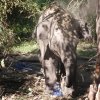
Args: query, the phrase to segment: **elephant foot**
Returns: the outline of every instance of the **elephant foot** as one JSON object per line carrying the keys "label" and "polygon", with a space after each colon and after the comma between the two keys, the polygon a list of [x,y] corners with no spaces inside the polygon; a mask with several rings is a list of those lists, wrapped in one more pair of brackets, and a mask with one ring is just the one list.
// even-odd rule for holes
{"label": "elephant foot", "polygon": [[68,98],[72,98],[72,95],[74,91],[74,89],[72,88],[65,87],[62,91],[63,95]]}

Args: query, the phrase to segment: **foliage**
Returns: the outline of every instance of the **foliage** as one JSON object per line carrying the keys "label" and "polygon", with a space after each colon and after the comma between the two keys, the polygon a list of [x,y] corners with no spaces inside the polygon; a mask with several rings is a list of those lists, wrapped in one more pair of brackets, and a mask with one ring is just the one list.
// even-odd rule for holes
{"label": "foliage", "polygon": [[8,49],[8,47],[11,47],[15,42],[19,43],[20,42],[24,39],[25,41],[26,37],[28,40],[30,36],[31,38],[31,35],[35,25],[36,25],[38,17],[42,10],[46,7],[49,2],[52,2],[48,0],[0,0],[0,48],[2,45],[4,49]]}
{"label": "foliage", "polygon": [[31,41],[33,40],[29,41],[23,41],[22,43],[15,45],[11,48],[11,51],[15,53],[17,52],[24,53],[24,54],[27,53],[32,53],[30,52],[35,53],[37,53],[38,49],[39,50],[38,46],[35,41]]}
{"label": "foliage", "polygon": [[91,14],[88,14],[87,19],[87,21],[91,29],[91,32],[93,36],[94,38],[96,34],[96,15],[94,14],[95,15]]}
{"label": "foliage", "polygon": [[96,55],[96,44],[86,42],[85,40],[85,42],[81,41],[80,42],[77,47],[77,53],[79,56],[86,57],[92,57]]}
{"label": "foliage", "polygon": [[10,48],[12,44],[13,46],[14,40],[14,35],[13,30],[10,29],[5,27],[4,26],[1,22],[0,25],[0,54],[3,53],[7,53],[5,52],[9,51],[9,46]]}
{"label": "foliage", "polygon": [[35,26],[36,21],[40,11],[38,5],[34,2],[32,2],[32,0],[29,1],[27,0],[24,1],[18,0],[18,2],[14,1],[16,2],[12,1],[12,3],[10,0],[11,5],[10,8],[7,9],[7,10],[9,9],[9,12],[6,12],[6,21],[8,25],[9,23],[10,30],[11,28],[14,32],[16,36],[16,38],[20,39],[21,38],[22,38],[28,35],[28,37],[30,32],[31,34],[33,27],[34,26]]}
{"label": "foliage", "polygon": [[[86,6],[88,0],[57,0],[0,0],[0,47],[4,47],[6,51],[7,50],[9,46],[10,48],[15,42],[17,43],[21,42],[23,40],[29,40],[36,24],[38,20],[38,18],[41,13],[46,7],[49,4],[54,1],[56,1],[62,5],[65,5],[62,7],[65,7],[73,13],[78,15],[79,10],[81,13],[82,11],[80,11],[80,7],[82,8],[82,7]],[[88,15],[87,19],[89,23],[90,26],[92,26],[92,31],[94,34],[95,30],[95,22],[94,24],[95,17],[92,15]],[[82,13],[81,15],[83,16]]]}

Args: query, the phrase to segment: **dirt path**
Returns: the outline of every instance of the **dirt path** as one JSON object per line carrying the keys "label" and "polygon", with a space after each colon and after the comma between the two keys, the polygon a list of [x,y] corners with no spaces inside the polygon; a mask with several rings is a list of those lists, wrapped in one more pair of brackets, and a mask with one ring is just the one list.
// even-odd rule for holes
{"label": "dirt path", "polygon": [[[36,55],[29,54],[27,55],[9,55],[6,61],[8,61],[8,63],[6,63],[7,68],[2,69],[0,75],[1,80],[0,84],[1,88],[0,92],[2,100],[67,100],[67,98],[65,97],[59,97],[57,98],[50,95],[46,94],[45,89],[45,83],[43,75],[41,69],[41,64],[39,62],[38,56]],[[92,81],[93,68],[95,61],[93,60],[87,63],[88,59],[84,58],[78,58],[78,72],[77,79],[78,87],[76,93],[78,95],[71,100],[85,100],[88,91],[87,91],[89,86]],[[10,63],[13,62],[12,64]],[[11,66],[8,66],[9,65]]]}

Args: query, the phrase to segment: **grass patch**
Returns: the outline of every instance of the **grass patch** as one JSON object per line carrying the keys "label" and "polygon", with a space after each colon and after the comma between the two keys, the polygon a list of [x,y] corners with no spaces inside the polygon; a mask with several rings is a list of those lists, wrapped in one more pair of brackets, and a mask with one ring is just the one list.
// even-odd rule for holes
{"label": "grass patch", "polygon": [[92,57],[96,55],[96,44],[86,42],[82,42],[82,41],[78,44],[77,49],[77,53],[79,56],[88,57]]}
{"label": "grass patch", "polygon": [[32,52],[35,53],[38,51],[38,46],[36,42],[34,41],[25,41],[20,44],[16,45],[11,48],[12,52],[17,53],[15,52],[26,53]]}
{"label": "grass patch", "polygon": [[89,51],[85,50],[87,51],[83,50],[85,51],[81,50],[79,52],[78,50],[78,55],[86,57],[92,57],[96,55],[96,52],[94,51]]}
{"label": "grass patch", "polygon": [[[26,53],[32,52],[33,53],[38,53],[36,52],[40,49],[39,48],[36,42],[34,41],[25,41],[20,44],[16,45],[11,48],[11,51],[15,53],[18,52],[25,54]],[[96,44],[85,42],[80,41],[77,47],[77,54],[80,56],[87,57],[91,57],[95,55],[96,55]]]}

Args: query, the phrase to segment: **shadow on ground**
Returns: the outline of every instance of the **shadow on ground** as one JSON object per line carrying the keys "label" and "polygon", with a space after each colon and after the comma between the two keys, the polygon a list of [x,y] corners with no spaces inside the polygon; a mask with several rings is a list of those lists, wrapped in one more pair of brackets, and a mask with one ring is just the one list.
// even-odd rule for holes
{"label": "shadow on ground", "polygon": [[[22,55],[22,54],[11,54],[7,56],[5,60],[6,63],[5,64],[6,68],[1,69],[0,72],[0,81],[1,91],[0,89],[1,98],[3,98],[3,100],[20,100],[18,99],[25,100],[67,100],[67,98],[66,97],[62,97],[56,98],[51,96],[47,94],[45,94],[45,83],[43,75],[41,69],[41,65],[40,63],[37,55],[29,54]],[[77,85],[77,90],[75,94],[75,97],[71,100],[83,100],[87,97],[88,89],[89,86],[92,82],[92,77],[95,61],[93,58],[91,61],[87,61],[90,60],[86,58],[82,58],[78,57],[78,68],[77,81],[78,87]],[[11,99],[12,98],[14,99]]]}

